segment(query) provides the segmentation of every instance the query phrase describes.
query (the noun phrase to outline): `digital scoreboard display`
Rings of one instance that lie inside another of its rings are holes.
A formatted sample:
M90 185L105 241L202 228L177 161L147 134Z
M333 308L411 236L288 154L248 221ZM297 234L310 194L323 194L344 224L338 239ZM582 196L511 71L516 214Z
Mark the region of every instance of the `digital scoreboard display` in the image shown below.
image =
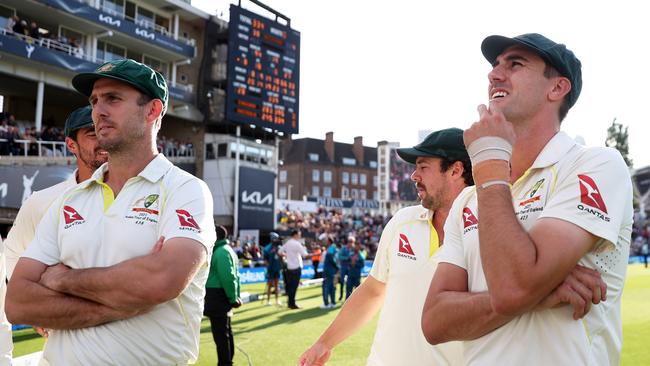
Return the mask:
M279 23L231 4L230 9L226 110L226 119L236 123L251 124L293 134L298 133L300 36L299 32Z

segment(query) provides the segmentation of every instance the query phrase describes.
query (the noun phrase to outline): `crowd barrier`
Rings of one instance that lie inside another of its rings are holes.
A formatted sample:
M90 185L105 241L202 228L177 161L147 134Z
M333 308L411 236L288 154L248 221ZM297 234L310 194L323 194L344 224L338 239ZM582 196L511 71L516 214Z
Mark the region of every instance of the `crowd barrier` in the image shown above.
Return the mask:
M265 283L266 279L265 275L266 269L265 267L255 267L251 268L245 267L239 268L240 279L240 283L243 284ZM305 264L302 271L301 279L310 279L314 277L315 272L312 264ZM373 261L367 260L366 259L364 267L362 271L362 276L367 276L371 270ZM322 273L323 269L323 265L321 262L319 265L319 273Z

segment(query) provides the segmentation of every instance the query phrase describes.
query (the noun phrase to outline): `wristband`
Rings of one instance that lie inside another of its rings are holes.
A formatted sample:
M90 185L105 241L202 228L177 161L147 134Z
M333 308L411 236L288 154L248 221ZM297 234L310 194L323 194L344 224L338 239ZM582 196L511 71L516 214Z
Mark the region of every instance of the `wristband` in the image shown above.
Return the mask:
M489 181L484 183L479 186L481 189L485 189L491 186L498 185L505 185L511 188L511 184L509 182L501 180L492 180L494 181Z
M485 183L493 181L501 181L510 182L510 166L508 161L502 160L488 160L474 166L472 172L474 181L477 187L481 187Z
M509 162L512 154L512 145L506 140L500 137L492 136L484 136L486 137L481 137L471 143L467 148L467 149L472 165L478 165L478 164L488 160L504 160Z

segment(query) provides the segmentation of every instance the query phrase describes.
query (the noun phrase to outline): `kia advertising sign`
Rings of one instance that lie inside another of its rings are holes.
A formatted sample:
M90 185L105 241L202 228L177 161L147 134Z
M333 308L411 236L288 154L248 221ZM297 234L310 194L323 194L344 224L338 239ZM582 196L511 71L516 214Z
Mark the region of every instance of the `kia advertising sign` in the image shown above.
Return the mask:
M275 173L246 167L240 167L239 178L238 228L245 229L274 230L274 189Z

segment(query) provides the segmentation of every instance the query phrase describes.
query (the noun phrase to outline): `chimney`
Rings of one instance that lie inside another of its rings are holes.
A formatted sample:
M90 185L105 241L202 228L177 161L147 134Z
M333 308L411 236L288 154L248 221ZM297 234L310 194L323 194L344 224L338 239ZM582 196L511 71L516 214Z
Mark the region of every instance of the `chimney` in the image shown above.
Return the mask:
M363 166L364 164L364 149L362 140L363 138L362 136L358 136L354 138L353 149L353 153L356 159L359 166Z
M291 150L293 145L293 141L291 133L284 136L280 141L279 149L280 148L279 154L279 158L282 160L288 159L287 158Z
M329 159L329 161L334 162L335 158L335 154L334 153L335 147L333 137L334 132L327 132L324 144L325 144L325 150L327 155Z

